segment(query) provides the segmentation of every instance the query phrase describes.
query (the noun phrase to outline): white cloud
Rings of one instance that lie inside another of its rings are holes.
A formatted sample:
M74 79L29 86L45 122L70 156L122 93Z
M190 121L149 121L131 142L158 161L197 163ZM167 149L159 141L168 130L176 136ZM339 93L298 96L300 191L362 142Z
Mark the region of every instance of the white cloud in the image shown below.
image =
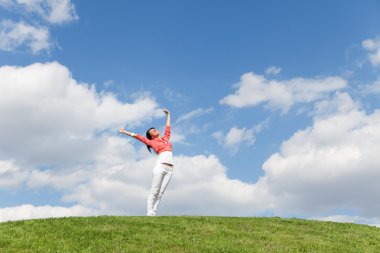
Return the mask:
M234 127L230 129L225 138L225 144L228 146L234 146L244 141L248 141L246 142L251 145L254 142L253 129L249 129L243 128L241 129Z
M114 138L119 144L124 142L124 147L119 150L120 145L115 146L115 142L111 143L99 153L105 154L89 169L80 168L63 173L57 170L50 170L45 173L38 171L28 180L28 185L34 188L50 186L62 191L64 201L72 203L91 211L87 215L101 214L116 215L144 215L146 208L146 200L151 181L152 168L157 157L149 154L145 149L147 157L141 158L136 157L136 153L123 159L123 153L127 154L126 149L134 149L125 139ZM254 194L254 186L240 181L229 179L226 174L227 170L215 156L207 156L199 155L194 157L176 156L174 175L165 194L160 211L161 215L182 215L186 214L199 215L250 215L260 211L256 205L251 205ZM105 151L111 148L121 153L113 157ZM25 218L25 214L15 213L21 218ZM41 213L39 217L44 217L45 213ZM69 213L64 216L74 215Z
M269 126L270 119L269 117L267 118L261 122L259 122L259 123L255 125L253 129L255 134L257 134L261 132L266 128Z
M77 206L68 207L50 206L48 205L44 206L22 205L20 206L12 207L0 208L0 222L19 220L35 219L40 218L62 217L75 216L90 216L97 215L97 212L93 210L76 205Z
M272 66L270 67L268 67L265 72L268 75L275 75L279 74L282 70L280 67Z
M24 180L28 187L33 188L47 187L51 187L60 190L66 190L76 186L78 184L88 179L88 173L91 173L91 169L84 166L80 166L73 169L69 168L50 170L40 170L36 169L32 170L28 178Z
M0 160L0 188L14 188L18 186L26 181L30 174L30 172L19 167L12 162L13 161Z
M79 18L76 13L74 4L69 0L2 0L0 2L0 6L10 9L17 10L23 12L36 14L46 21L52 24L61 24L71 22Z
M215 156L207 156L199 155L194 157L176 156L173 177L164 196L159 214L166 215L248 215L255 213L256 206L251 205L254 194L254 187L238 180L232 180L227 177L225 168ZM151 157L122 164L116 164L108 167L108 173L100 169L93 171L91 179L73 189L72 193L65 196L65 201L72 201L81 205L108 213L116 214L139 215L145 214L147 197L150 185L152 169L157 157Z
M361 218L356 216L339 215L331 215L333 216L320 217L316 217L313 219L324 221L340 222L343 223L353 223L357 220Z
M272 155L263 165L265 176L261 178L262 186L271 197L274 212L280 215L297 213L309 215L321 213L332 213L340 209L350 209L357 210L359 216L370 218L379 217L380 207L378 193L380 189L378 182L380 178L380 159L379 155L380 149L378 144L380 140L380 111L377 110L370 114L360 110L347 94L338 94L331 101L320 108L315 118L312 126L297 132L289 139L282 144L280 152ZM322 110L321 108L336 108L336 112Z
M34 54L36 54L44 51L49 53L53 46L52 42L50 40L49 26L51 25L68 23L78 19L74 4L71 3L71 0L0 0L0 6L14 12L19 13L28 21L1 20L0 25L0 50L9 51L14 51L26 48ZM46 25L41 25L40 19L42 19Z
M217 157L213 156L207 156L199 155L194 157L180 156L176 157L176 165L173 177L173 181L169 187L166 199L164 200L167 206L162 209L168 213L199 215L249 215L257 212L258 206L253 205L254 193L254 186L237 180L232 180L227 177L227 169L222 165Z
M362 87L362 93L367 94L379 94L380 92L380 80L376 80L376 81L370 84L366 85Z
M56 62L43 64L38 63L25 67L16 67L8 66L0 67L0 117L7 120L0 124L0 146L3 151L0 155L0 159L12 159L16 161L31 164L53 164L57 163L61 165L75 164L93 159L94 154L108 140L98 134L103 131L112 131L115 135L119 126L135 127L160 116L158 106L154 98L145 93L138 96L130 103L119 102L112 93L98 93L93 86L83 83L79 83L73 79L68 69Z
M213 111L213 108L201 109L203 108L198 108L190 112L179 116L176 122L177 123L179 123L183 121L189 120L195 117L198 117L202 115L207 114Z
M380 219L376 218L374 218L370 219L357 216L339 215L333 215L329 216L323 217L318 217L312 218L316 220L327 221L337 222L346 223L351 223L366 224L378 227L380 227Z
M49 10L44 12L47 14L43 15L45 19L49 21L51 23L55 23L59 24L73 21L74 20L78 19L78 17L76 14L75 7L71 2L70 0L49 0L46 2Z
M16 23L12 21L7 20L0 22L0 49L6 51L12 51L16 49L24 46L28 48L31 52L36 53L43 51L49 51L52 47L50 40L49 30L45 27L37 27L29 25L23 22Z
M202 125L200 125L196 124L187 122L186 124L177 124L177 121L175 125L172 129L171 140L172 143L179 143L185 145L192 145L192 140L188 138L191 136L204 134L209 127L211 125L207 123ZM188 141L186 140L189 139Z
M368 51L369 51L369 59L372 65L376 67L377 66L380 64L380 39L368 39L363 41L362 42L362 47Z
M186 135L180 132L179 131L178 127L177 130L173 131L172 131L171 135L170 140L172 143L179 143L186 144L185 139L186 141Z
M249 73L242 75L240 83L234 85L238 88L236 92L227 96L220 100L220 104L226 104L233 107L239 108L257 106L261 104L266 104L269 108L279 110L285 113L294 105L300 103L309 103L323 98L330 93L343 88L346 87L347 83L344 79L337 77L316 78L312 79L298 78L283 81L269 80L262 76L252 73Z
M339 113L340 114L348 113L359 108L359 104L352 100L351 96L347 93L341 93L337 92L334 99L326 100L317 102L314 106L314 113L315 119L326 118Z
M248 146L253 145L255 141L254 130L254 129L232 127L228 132L229 133L225 134L221 131L220 131L213 133L213 137L215 137L219 143L220 144L231 151L232 154L236 154L238 151L241 145L245 145Z

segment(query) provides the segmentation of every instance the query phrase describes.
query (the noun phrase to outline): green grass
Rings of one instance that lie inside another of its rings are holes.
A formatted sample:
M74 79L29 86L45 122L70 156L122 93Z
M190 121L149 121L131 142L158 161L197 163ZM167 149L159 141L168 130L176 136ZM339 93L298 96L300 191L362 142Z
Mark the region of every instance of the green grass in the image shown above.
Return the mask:
M293 252L356 252L380 252L380 229L375 227L354 224L313 221L294 219L268 218L203 217L126 217L103 216L99 217L47 219L0 223L0 252Z

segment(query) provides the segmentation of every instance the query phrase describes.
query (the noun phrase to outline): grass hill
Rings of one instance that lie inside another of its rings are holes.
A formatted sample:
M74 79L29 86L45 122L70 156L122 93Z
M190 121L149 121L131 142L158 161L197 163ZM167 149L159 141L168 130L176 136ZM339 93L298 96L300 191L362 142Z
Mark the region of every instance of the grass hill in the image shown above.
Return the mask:
M45 219L0 223L0 252L122 252L293 252L356 252L380 252L380 228L356 224L313 221L294 219L268 218L209 217L193 217L189 216L179 217L131 217L99 216L101 217L63 218Z

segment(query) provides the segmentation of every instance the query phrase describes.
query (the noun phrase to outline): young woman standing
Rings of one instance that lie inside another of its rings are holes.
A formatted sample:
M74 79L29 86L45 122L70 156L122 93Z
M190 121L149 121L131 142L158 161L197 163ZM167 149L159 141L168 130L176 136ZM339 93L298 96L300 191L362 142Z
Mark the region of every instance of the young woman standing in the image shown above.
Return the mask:
M173 169L174 163L173 165L172 145L169 140L170 140L170 113L168 109L163 109L163 111L167 116L165 131L164 135L160 138L159 131L154 128L148 129L146 133L146 138L138 134L133 133L129 132L122 128L119 129L120 133L128 135L137 139L146 144L149 151L151 152L151 147L158 154L158 158L155 165L153 169L153 173L152 184L147 203L147 216L155 216L157 212L158 206L165 190L172 176Z

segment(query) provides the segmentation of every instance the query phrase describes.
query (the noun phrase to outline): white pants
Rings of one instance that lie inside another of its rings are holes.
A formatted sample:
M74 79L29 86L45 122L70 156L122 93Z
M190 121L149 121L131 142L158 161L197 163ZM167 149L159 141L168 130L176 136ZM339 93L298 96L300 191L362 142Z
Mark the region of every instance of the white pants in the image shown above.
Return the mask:
M155 216L161 199L164 192L172 176L173 168L173 166L167 164L157 163L154 168L153 171L152 184L150 192L148 197L147 204L147 215L150 216Z

